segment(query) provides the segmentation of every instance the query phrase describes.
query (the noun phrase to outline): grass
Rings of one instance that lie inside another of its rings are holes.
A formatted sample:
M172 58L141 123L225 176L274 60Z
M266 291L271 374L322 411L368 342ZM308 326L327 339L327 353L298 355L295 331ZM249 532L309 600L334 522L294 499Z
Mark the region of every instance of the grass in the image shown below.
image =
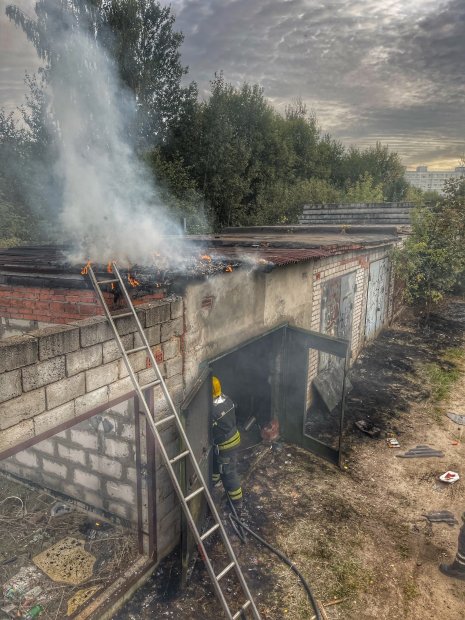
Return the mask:
M437 403L446 399L455 383L458 381L464 369L465 350L461 348L450 348L442 353L439 361L427 363L423 366L426 377L431 389L431 397L433 402Z

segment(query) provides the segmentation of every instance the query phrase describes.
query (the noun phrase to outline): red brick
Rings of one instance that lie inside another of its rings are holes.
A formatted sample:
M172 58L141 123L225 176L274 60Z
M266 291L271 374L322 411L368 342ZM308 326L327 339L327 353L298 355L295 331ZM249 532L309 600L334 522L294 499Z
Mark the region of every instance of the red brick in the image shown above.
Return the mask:
M95 305L91 304L85 305L87 304L79 304L79 313L83 316L92 316L96 314L97 307Z

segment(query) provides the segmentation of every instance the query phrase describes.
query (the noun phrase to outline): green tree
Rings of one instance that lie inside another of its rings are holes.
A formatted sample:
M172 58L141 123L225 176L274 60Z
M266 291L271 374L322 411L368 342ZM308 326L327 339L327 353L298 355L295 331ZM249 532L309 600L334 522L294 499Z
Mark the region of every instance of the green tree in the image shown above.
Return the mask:
M368 172L364 172L357 181L349 185L343 197L343 201L349 203L378 203L383 202L383 188L381 183L376 184L372 176Z
M433 306L442 300L447 293L451 291L460 279L465 270L465 181L458 179L447 182L444 197L434 205L417 209L413 217L411 234L400 249L394 252L394 256L397 273L404 285L404 297L410 303L416 305L428 318Z
M135 129L141 146L146 147L165 140L170 124L180 117L183 107L198 97L195 83L184 87L181 83L188 70L181 63L179 49L183 40L183 34L174 30L174 18L169 7L163 7L155 0L111 0L107 3L96 0L38 0L35 6L36 19L29 18L18 6L10 5L6 10L8 17L21 27L36 48L38 54L44 61L46 79L53 79L53 75L61 60L61 53L57 33L62 29L84 29L104 49L116 64L121 81L134 95L138 111Z

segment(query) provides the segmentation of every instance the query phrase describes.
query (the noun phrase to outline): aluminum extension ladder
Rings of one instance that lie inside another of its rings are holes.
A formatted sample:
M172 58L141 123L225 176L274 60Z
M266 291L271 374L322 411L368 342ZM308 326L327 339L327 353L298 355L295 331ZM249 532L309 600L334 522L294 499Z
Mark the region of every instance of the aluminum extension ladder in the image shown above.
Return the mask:
M147 340L146 336L116 263L112 262L111 277L98 281L91 265L87 265L87 271L113 332L135 390L143 407L151 429L186 518L205 564L217 597L228 620L236 620L245 616L245 611L252 613L254 620L262 620L250 592L228 537L188 440L180 419ZM232 613L220 585L221 579L229 573L234 568L245 599L238 612ZM225 568L216 574L203 542L216 532L220 532L229 561ZM189 505L190 500L201 493L204 495L215 524L204 533L200 533L193 518ZM123 317L134 317L142 345L129 350L125 350L114 320ZM139 385L136 374L132 368L128 355L144 350L146 351L154 371L154 380L143 386ZM200 486L188 495L184 496L173 465L185 458L190 460ZM174 421L184 449L173 458L169 458L158 429L165 424ZM160 386L170 413L157 421L153 418L143 391L156 386ZM108 284L118 285L125 299L128 312L112 315L105 300L101 287Z

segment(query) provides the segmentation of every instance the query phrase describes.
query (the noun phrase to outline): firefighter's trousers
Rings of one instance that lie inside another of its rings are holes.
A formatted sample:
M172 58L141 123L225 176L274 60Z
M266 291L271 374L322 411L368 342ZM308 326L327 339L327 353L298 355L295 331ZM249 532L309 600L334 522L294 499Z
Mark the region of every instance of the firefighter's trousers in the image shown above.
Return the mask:
M213 453L213 482L217 482L221 479L224 488L233 502L240 504L242 500L242 489L239 476L237 470L237 450L233 449L225 451L220 451L215 445Z

